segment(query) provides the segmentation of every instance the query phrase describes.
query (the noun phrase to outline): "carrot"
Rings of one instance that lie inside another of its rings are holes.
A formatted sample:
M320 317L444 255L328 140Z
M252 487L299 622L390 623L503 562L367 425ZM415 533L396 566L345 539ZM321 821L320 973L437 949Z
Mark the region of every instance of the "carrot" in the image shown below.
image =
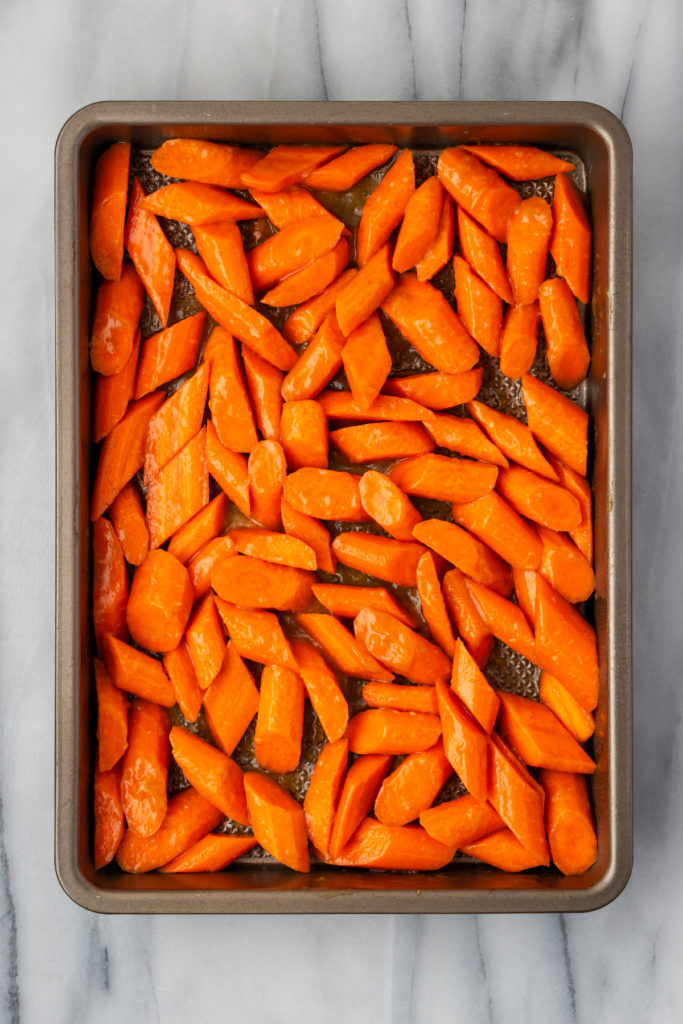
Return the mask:
M425 454L402 460L394 464L389 471L389 477L404 491L410 495L438 500L462 503L475 500L489 493L494 487L499 471L496 466L437 454Z
M554 381L563 390L570 390L577 386L587 375L591 357L575 300L566 282L561 278L554 278L544 282L539 289L539 306L546 339L548 365Z
M170 756L169 735L170 725L168 713L156 704L138 698L132 702L129 712L128 746L122 760L121 789L122 804L129 827L143 837L153 835L161 825L167 812L167 779Z
M440 720L443 733L443 749L448 760L469 792L478 800L485 801L487 794L487 752L488 740L487 735L465 709L454 692L441 681L437 681L436 688Z
M435 551L467 576L494 589L505 596L510 595L512 588L512 580L509 568L503 560L484 544L456 524L436 519L431 519L418 524L413 528L413 537Z
M533 633L522 610L516 605L491 589L473 581L468 581L467 585L476 604L489 629L497 639L533 662L537 664L537 652Z
M462 255L477 276L506 303L513 303L512 291L506 270L503 264L499 246L495 239L469 216L462 207L458 207L457 214L458 230Z
M344 368L354 400L360 408L367 409L375 401L391 369L392 362L382 327L378 315L374 312L365 322L361 324L350 334L342 352L342 357Z
M329 842L329 856L334 859L338 857L346 844L373 806L378 792L391 763L391 755L381 754L368 754L358 758L350 767L342 784Z
M476 536L514 568L527 569L536 569L540 563L542 548L540 540L534 529L495 491L491 491L488 495L471 502L453 504L452 509L454 521Z
M379 821L386 825L405 825L418 818L421 812L430 807L440 790L453 773L453 769L445 754L442 742L439 740L433 747L425 751L409 754L397 769L384 779L375 802L375 814Z
M264 210L267 217L276 228L281 229L302 220L315 216L333 216L305 187L296 186L277 192L270 193L254 188L250 189L251 194L257 204Z
M536 147L507 145L465 145L460 147L515 181L526 181L575 170L573 164Z
M167 139L150 157L150 165L161 174L174 178L180 178L228 188L241 188L241 174L263 158L263 153L258 150L211 142L203 139Z
M193 590L187 570L177 558L161 548L150 552L144 562L137 568L131 585L126 612L126 620L131 637L138 645L151 651L166 652L174 650L179 644L188 621L193 603Z
M91 258L98 271L106 280L120 280L124 251L123 240L126 210L131 146L129 142L119 142L108 147L99 157L95 166L89 230L89 241Z
M546 799L545 816L548 839L553 862L564 875L579 875L588 870L594 863L597 855L597 839L585 779L580 774L544 769L539 774L539 780L544 790Z
M250 513L250 505L249 484L247 460L243 455L233 452L220 442L213 422L209 420L206 425L206 454L209 473L227 496L239 509L247 517Z
M290 314L283 324L282 331L285 338L290 342L296 344L303 344L313 336L327 315L335 308L337 296L358 273L354 267L343 272L338 279L328 286L318 295L305 302Z
M444 186L457 204L479 223L499 242L506 242L509 219L520 202L520 197L499 175L461 147L444 149L438 158L437 173Z
M120 791L120 769L118 765L105 771L95 768L94 777L94 828L93 851L94 866L97 871L114 859L124 834L125 820Z
M520 306L532 304L537 300L539 289L546 275L546 266L550 239L553 223L552 212L547 202L539 196L532 196L521 201L510 220L507 244L507 271L512 287L515 305Z
M480 390L483 370L480 366L462 373L452 374L438 372L390 378L383 387L384 394L399 396L408 399L412 399L429 409L437 410L450 409L473 399Z
M242 358L251 406L257 427L264 439L278 440L280 435L282 400L281 389L283 373L245 346L242 351Z
M549 459L558 475L561 485L576 497L581 507L582 519L580 525L568 533L570 537L592 566L593 562L592 498L590 485L584 476L580 474L550 454Z
M416 585L417 564L424 551L422 545L412 542L402 541L362 532L345 532L338 535L332 543L332 549L335 555L342 563L368 575L403 586L412 587Z
M139 565L147 556L149 544L149 534L139 493L134 483L129 481L122 489L112 503L109 510L111 521L127 562L133 565Z
M454 291L458 314L468 332L483 349L491 356L498 357L502 330L502 302L498 295L483 281L472 272L468 264L460 257L455 255L453 261L455 287Z
M314 583L312 589L317 600L334 615L340 618L355 618L362 608L368 607L388 612L406 625L411 626L414 622L395 597L383 587L369 587Z
M194 226L193 234L199 255L204 262L210 275L223 287L237 295L250 306L255 301L240 230L235 222L223 221L203 226Z
M203 427L156 475L148 484L146 516L150 537L150 548L154 549L166 540L209 502L209 476L206 443L206 431Z
M207 594L194 608L185 633L185 640L196 674L200 688L204 691L210 686L221 668L225 655L225 637L213 594Z
M364 510L396 540L409 542L413 540L412 528L422 520L420 515L407 497L394 482L384 474L370 469L360 479L359 485L361 502Z
M540 443L574 472L585 477L587 466L588 431L588 414L568 398L530 374L525 374L522 378L522 392L526 409L529 428Z
M422 614L435 641L448 656L452 658L455 644L455 640L451 623L444 599L434 556L431 551L427 551L421 557L418 563L416 575L416 583Z
M374 708L389 708L402 711L419 712L438 715L438 706L436 694L434 687L430 685L404 685L391 683L369 682L364 685L362 692L363 698L366 704Z
M102 440L122 418L133 396L140 345L140 334L139 329L136 333L130 357L121 370L107 376L97 375L94 386L93 401L93 419L92 440L96 443Z
M358 272L337 295L335 307L338 324L344 337L348 337L375 312L391 291L394 283L394 275L391 262L391 246L387 243L379 248L367 261Z
M345 340L340 332L335 315L332 311L327 316L313 339L299 357L297 362L284 379L281 390L283 398L287 401L315 398L342 366L342 352Z
M236 550L241 554L256 557L268 562L300 569L316 570L316 558L314 550L304 542L292 537L275 532L256 528L231 529L229 536Z
M385 611L364 607L354 619L354 632L356 637L379 662L397 674L402 675L416 683L430 684L448 678L451 667L449 659L438 647Z
M261 300L263 304L278 308L299 304L317 295L338 278L349 262L350 254L349 245L345 238L341 238L329 252L315 259L285 277L281 281L262 296Z
M313 189L332 191L346 191L376 168L387 162L397 150L397 146L386 144L369 144L354 147L307 175L305 181L306 185Z
M124 238L126 249L134 264L139 276L160 320L162 329L167 324L173 292L175 271L175 260L172 246L166 237L154 213L145 207L145 194L139 179L135 177L132 184Z
M328 468L328 442L327 419L320 405L314 400L297 401L285 402L282 409L281 432L281 441L288 467L293 470L308 466L318 468Z
M433 241L415 265L418 281L427 281L434 277L450 260L453 254L455 231L455 205L449 195L444 192L440 218L436 235Z
M327 862L346 867L362 867L379 870L416 871L438 870L444 867L453 859L456 849L444 845L430 838L421 827L412 825L406 826L386 825L367 817L358 827L338 857L333 860L326 858Z
M549 865L549 857L544 824L544 794L542 789L497 734L493 732L488 746L489 766L488 799L515 837L539 864Z
M343 226L342 222L333 217L316 215L289 225L259 244L247 254L247 261L255 294L262 294L283 278L299 270L311 261L319 258L330 252L339 242Z
M251 452L258 442L256 427L241 362L234 339L224 328L217 326L212 332L210 339L217 347L211 351L209 386L209 407L216 432L223 445L235 452ZM194 377L203 369L207 371L205 350L205 366L199 369Z
M194 789L189 787L169 799L166 817L156 833L149 837L141 837L130 829L125 832L117 853L117 861L122 870L133 873L139 873L156 869L169 862L190 848L220 823L223 817L222 813Z
M324 854L328 852L332 827L346 771L348 756L348 741L345 736L324 746L316 762L311 779L303 803L307 835L315 847Z
M308 696L329 741L333 742L339 739L345 734L348 723L349 710L347 701L334 674L316 648L306 640L292 640L292 649Z
M540 322L540 313L537 301L527 306L509 307L504 316L499 356L500 360L500 370L503 375L513 379L519 379L531 369L536 356L538 341L538 330Z
M310 867L304 811L297 801L274 781L259 773L251 771L245 774L244 782L249 816L255 837L262 847L277 860L296 871L308 872Z
M228 644L221 668L208 689L204 692L203 701L206 720L213 738L225 755L231 756L258 711L259 694L251 674L245 665L232 639Z
M538 854L532 852L522 845L509 828L503 828L461 846L461 852L506 872L518 872L544 865L549 862Z
M126 608L129 594L128 579L123 552L111 523L102 517L93 522L92 532L93 554L93 622L97 650L101 649L103 638L106 634L112 634L122 640L128 640L128 630L126 620Z
M210 278L202 260L189 250L176 249L176 259L178 267L193 287L197 299L206 310L220 325L263 358L282 370L290 370L298 357L277 330L268 320L236 295L222 287Z
M587 741L595 731L595 723L593 714L583 708L567 689L547 670L542 670L539 685L539 698L555 715L576 740L582 743Z
M398 279L389 295L382 304L381 308L422 357L437 370L453 374L461 373L472 368L478 359L478 347L441 292L428 282L421 282L409 275Z
M164 668L171 682L176 700L185 719L191 722L195 722L201 709L203 698L203 691L199 685L190 654L185 644L181 643L175 650L166 653L163 658Z
M403 273L414 267L425 254L436 238L439 226L444 195L443 185L435 175L426 179L416 190L408 201L398 235L392 262L395 272Z
M566 600L573 604L587 600L595 589L595 577L589 562L567 535L553 531L539 525L536 528L543 545L543 553L538 571Z
M149 487L153 479L200 431L203 420L209 382L208 366L202 366L165 401L158 411L150 419L146 428L143 473L143 485Z
M339 450L346 461L355 464L386 459L394 459L423 454L434 450L435 443L421 425L415 423L397 422L380 422L348 426L331 432L329 438L332 444Z
M553 231L550 242L550 250L556 265L556 273L565 280L578 300L584 304L588 303L590 294L591 244L591 228L585 208L577 188L566 174L560 174L555 179L553 202Z
M306 467L287 475L284 485L284 500L297 511L318 519L335 520L346 522L363 522L368 518L361 504L358 477L346 472Z
M528 570L513 569L513 579L516 599L519 606L522 610L528 622L532 629L534 628L535 618L536 582L538 577L536 572Z
M249 825L243 772L233 760L199 737L181 727L176 726L171 729L170 736L173 757L187 779L197 792L221 811L223 815L243 825Z
M332 159L343 151L344 146L320 146L280 145L274 147L258 162L241 175L241 184L249 188L257 188L267 192L276 192L295 184L318 167Z
M111 634L105 634L102 643L102 652L108 674L115 686L144 699L168 708L173 707L175 700L171 684L163 669L161 662L121 641Z
M328 418L353 421L383 420L402 421L421 421L430 418L431 414L430 410L407 398L379 394L368 408L364 408L359 405L350 391L336 390L323 392L318 396L318 400Z
M248 476L251 517L258 523L269 529L277 530L282 527L280 507L287 466L283 449L278 441L266 440L257 443L250 454L248 461Z
M451 681L451 687L473 717L487 734L491 733L495 725L500 703L500 699L489 683L473 657L459 637L455 644Z
M334 615L311 613L297 615L296 621L320 646L338 670L348 676L390 682L394 679L392 673L379 664Z
M599 677L597 645L595 631L571 604L564 600L542 577L537 577L536 584L535 620L536 644L541 666L551 671L576 699L586 711L592 711L597 705Z
M221 533L225 527L227 510L227 500L225 494L220 494L206 505L171 537L168 547L168 552L185 564L202 548Z
M105 280L100 283L97 292L90 343L90 359L93 370L106 376L121 372L129 360L134 347L138 324L144 301L144 287L132 263L125 262L119 279L110 281Z
M257 845L256 839L250 836L214 834L210 834L197 842L188 850L159 869L163 873L214 872L223 870L235 860Z
M351 719L347 732L350 752L361 754L388 754L392 755L407 754L425 750L433 746L441 736L441 725L438 717L434 715L400 711L393 709L372 709L358 713Z
M433 416L430 420L425 421L425 426L439 447L446 448L466 456L506 468L508 464L507 460L496 444L489 440L477 424L466 418L445 414Z
M521 466L512 466L498 474L497 489L517 513L551 529L561 531L572 529L579 525L582 518L580 506L577 499L558 484L552 482Z
M501 704L498 725L500 734L507 744L527 765L569 772L594 773L596 764L586 753L545 704L514 694L501 692L500 697Z
M236 221L259 218L263 216L261 208L221 188L197 182L178 182L164 186L144 197L141 203L143 209L155 215L189 224L194 227L226 221Z
M314 551L318 570L329 573L334 573L336 569L336 560L333 556L331 546L331 537L326 527L318 519L296 510L283 498L281 505L281 513L283 525L286 534L303 542Z
M138 363L134 398L139 399L163 384L184 374L195 366L207 312L202 311L185 318L145 339L142 345Z
M267 665L280 665L296 670L297 666L289 644L282 630L276 615L272 612L259 609L246 609L238 608L217 596L216 604L225 626L238 654L243 658Z
M283 774L296 770L300 760L304 710L304 688L300 675L288 668L270 665L265 667L262 673L258 712L253 744L256 761L264 769Z
M97 699L97 732L98 746L97 767L100 772L107 772L117 764L125 752L128 740L128 703L123 692L113 685L104 664L99 658L94 658L94 670Z
M482 668L487 662L494 647L494 638L468 588L466 578L458 569L454 568L446 573L443 580L442 588L447 608L456 627L477 664Z
M281 611L302 611L312 599L311 586L313 575L308 571L284 565L280 565L247 555L234 555L220 560L214 568L211 578L213 589L225 600L231 600L237 607L254 608L269 608Z
M468 793L458 798L424 810L419 815L420 824L432 838L447 845L462 848L502 827L503 823L499 815L488 803L477 800Z
M467 410L486 432L491 440L507 458L541 475L552 481L557 482L557 475L539 449L529 428L514 417L503 413L480 402L474 401L467 404Z
M383 246L400 222L409 201L415 190L415 172L413 155L410 150L404 149L399 154L374 191L365 202L356 235L356 246L357 262L362 266Z
M230 536L223 535L207 542L186 564L189 577L193 588L194 600L198 601L208 593L211 588L211 576L216 565L223 559L236 553L236 547Z

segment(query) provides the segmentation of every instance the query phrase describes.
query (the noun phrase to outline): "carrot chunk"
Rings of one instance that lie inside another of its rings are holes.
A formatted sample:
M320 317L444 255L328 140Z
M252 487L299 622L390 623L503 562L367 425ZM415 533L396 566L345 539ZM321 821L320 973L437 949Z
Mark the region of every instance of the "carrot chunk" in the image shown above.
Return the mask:
M566 174L559 174L555 180L553 203L553 231L550 243L550 250L556 264L557 274L565 279L571 290L578 300L583 303L588 303L590 295L591 235L590 223L580 195L576 187Z
M257 427L264 439L278 440L280 436L281 410L283 402L281 391L283 376L282 372L245 346L242 351L242 358L252 410Z
M443 749L448 760L472 796L479 800L485 800L487 795L487 752L488 740L487 735L461 703L454 691L439 680L436 685L439 714L443 735Z
M122 870L133 873L139 873L157 869L187 850L219 824L223 817L222 813L194 789L190 786L169 799L166 818L153 836L142 837L130 829L125 832L117 853L117 861Z
M145 207L145 193L138 178L134 178L130 197L128 214L125 231L125 247L135 266L139 276L160 320L162 328L166 327L173 293L175 270L175 260L172 246L166 237L154 213Z
M257 443L248 458L248 476L251 517L258 523L269 529L278 530L282 525L280 508L287 468L284 452L279 442L270 440L265 440Z
M374 679L386 682L392 682L393 674L377 662L334 615L311 613L297 615L297 623L317 642L339 671L352 677Z
M539 305L543 327L546 337L548 365L554 381L562 390L570 390L577 386L587 375L591 357L575 299L563 278L554 278L544 282L539 289Z
M533 196L522 201L511 218L509 227L507 245L507 271L512 287L515 305L522 306L531 304L537 300L539 289L546 275L546 266L550 239L553 223L552 213L547 202L539 196Z
M228 188L241 188L241 175L262 159L263 153L259 150L211 142L205 140L179 138L166 140L152 155L150 159L151 166L161 174L174 178L180 178Z
M203 702L203 691L199 685L190 654L185 643L181 643L175 650L166 653L163 658L164 668L171 682L175 697L184 717L191 722L196 721Z
M318 257L314 258L299 269L289 274L262 296L261 302L266 305L277 308L295 305L306 301L322 292L327 286L336 281L349 262L350 256L349 244L345 238L341 238L331 250Z
M225 639L213 594L207 594L195 607L185 633L185 640L196 674L200 688L204 691L210 686L219 671L225 656Z
M387 395L394 395L413 400L423 406L433 410L449 409L462 404L474 398L480 390L483 372L481 366L456 374L436 372L413 376L395 377L386 381L382 392Z
M461 373L472 368L478 360L477 344L468 332L441 292L428 282L420 282L414 277L407 275L397 279L391 292L381 305L382 309L421 356L437 370L452 374Z
M466 577L455 567L445 574L443 582L443 592L447 607L458 632L459 632L473 657L480 667L486 664L494 646L494 638L468 587Z
M467 576L496 590L505 596L510 595L512 588L512 580L509 568L503 560L484 544L456 524L440 520L433 519L417 524L413 531L414 538L435 551Z
M571 538L590 564L593 565L593 536L592 513L592 498L590 485L585 477L569 466L561 462L550 454L549 459L559 478L560 484L576 497L581 507L582 519L580 524L572 530L568 531Z
M209 379L208 366L202 366L170 397L150 419L146 429L143 474L143 485L149 487L152 480L200 431L204 415Z
M407 398L379 394L368 408L361 407L348 390L324 391L318 396L318 400L328 418L355 421L381 420L402 421L419 421L429 419L431 415L430 410Z
M444 195L444 189L437 176L430 176L418 187L408 201L398 235L392 262L393 269L402 274L414 267L425 254L435 239L438 231Z
M235 452L251 452L258 442L256 427L241 362L234 339L224 329L219 326L213 329L210 340L218 339L217 346L212 352L209 383L209 407L218 438L225 446Z
M362 532L349 531L337 535L332 544L332 549L336 557L344 564L374 577L404 586L412 587L416 585L417 564L425 549L421 545L414 542L402 541Z
M329 252L336 246L339 241L343 227L342 222L332 217L313 216L289 225L259 244L247 254L247 262L255 294L262 294L282 279Z
M171 708L175 701L172 687L160 661L119 640L111 634L106 634L102 640L103 656L109 676L116 687L165 707Z
M454 291L458 314L468 332L483 349L491 356L498 357L502 330L502 300L488 285L472 272L466 261L456 255L453 259L455 287Z
M283 325L282 330L284 337L290 342L296 344L303 344L313 336L328 314L335 309L337 296L358 273L354 267L345 271L338 279L328 286L319 294L304 303L291 313Z
M432 838L440 842L460 849L502 827L503 823L499 815L488 803L475 799L472 795L467 794L461 797L424 810L419 815L420 824Z
M500 348L500 370L503 375L513 379L519 379L531 369L535 358L538 344L538 332L540 321L540 312L537 301L527 306L510 306L504 316Z
M462 147L443 149L438 160L437 173L444 186L458 205L479 223L499 242L506 242L509 221L520 200L518 194L495 172Z
M108 147L97 160L95 167L89 234L90 253L94 264L104 278L111 281L120 279L124 253L124 235L131 147L130 142L118 142Z
M499 732L508 745L527 765L567 772L591 773L595 771L596 764L585 752L552 712L543 704L515 694L500 692L501 707L499 721Z
M326 527L318 519L294 509L283 497L281 504L281 511L283 526L286 534L303 542L314 551L318 570L329 573L335 573L337 561L333 556L331 546L331 537Z
M411 626L413 621L403 607L392 594L383 587L368 587L315 583L312 588L316 599L334 615L343 618L354 618L365 607L386 611L406 625Z
M339 739L345 734L348 723L349 711L347 701L334 674L316 648L306 640L292 640L292 649L308 696L329 741L333 742Z
M280 145L274 147L255 164L242 174L241 182L244 187L261 189L266 192L276 192L295 184L318 167L336 157L344 150L344 146L322 146Z
M301 757L304 709L304 687L301 677L291 669L276 665L265 666L262 674L256 727L254 735L254 754L259 765L264 769L284 774L295 770Z
M473 717L487 734L491 733L495 725L501 700L492 688L475 660L459 637L455 644L451 680L451 687Z
M296 670L297 666L289 644L283 632L276 615L272 612L259 609L246 609L238 608L217 596L216 603L221 617L238 654L243 658L267 665L280 665Z
M147 556L149 545L149 534L139 492L133 482L129 482L122 489L112 503L109 510L110 518L127 562L132 565L139 565Z
M125 831L125 820L120 791L120 767L117 765L105 771L95 768L94 777L94 832L93 849L94 866L97 871L113 860L116 855Z
M314 216L333 216L311 193L307 188L300 186L295 186L276 192L267 192L251 187L250 192L255 201L264 211L269 220L276 228L280 229Z
M231 529L229 536L239 554L252 556L268 562L300 569L316 570L316 560L315 551L306 543L294 537L271 531L255 528Z
M202 428L151 480L148 487L146 515L150 538L150 548L154 549L166 540L209 502L209 476L206 443L206 429Z
M451 664L448 658L438 647L386 612L366 607L359 612L354 621L354 632L356 637L379 662L397 674L402 675L416 683L432 684L437 680L445 680L450 676Z
M138 399L166 383L184 374L195 365L207 314L202 311L185 318L148 337L142 344L137 371L134 397Z
M313 338L283 381L282 386L282 396L287 401L315 398L342 366L342 352L345 340L340 331L334 312L330 312Z
M249 824L246 801L243 772L233 760L196 735L181 727L176 726L171 729L170 736L173 757L192 786L207 800L215 806L227 817L244 825Z
M462 255L475 273L500 299L509 304L513 302L512 291L506 270L503 264L499 246L495 239L469 216L462 207L458 207L457 214L458 230Z
M328 468L328 440L327 419L323 410L319 403L311 399L285 402L282 408L281 429L280 439L289 469L296 470L307 466L317 468Z
M128 630L126 620L126 609L129 591L127 573L122 549L111 523L107 519L99 518L93 524L92 532L93 554L93 622L97 650L101 648L103 639L106 634L112 634L122 640L128 640Z
M186 523L171 537L168 547L168 552L173 555L181 562L185 564L209 542L217 537L225 527L227 508L227 500L225 494L219 494Z
M314 189L332 191L346 191L377 167L387 162L397 150L396 146L388 144L368 144L354 147L308 174L305 180L307 186Z
M324 746L316 762L311 779L303 803L308 838L318 850L324 854L328 852L332 827L346 771L348 758L348 741L345 736Z
M544 823L544 794L541 787L499 737L493 732L488 746L489 758L489 772L488 799L515 837L539 864L549 865L549 856Z
M518 840L510 829L502 828L483 837L463 845L460 850L466 854L506 872L517 872L524 871L537 866L547 865L548 861L545 857L530 851Z
M188 621L194 598L192 585L186 568L176 557L161 548L150 552L146 560L137 568L131 585L126 612L126 620L132 639L139 645L151 651L166 652L174 650L179 644Z
M348 867L362 867L379 870L421 871L438 870L446 866L453 858L455 851L454 847L445 846L428 836L424 829L413 825L403 826L387 825L367 817L359 826L338 857L332 860L328 857L326 862Z
M357 258L359 265L363 265L383 246L399 223L409 201L415 190L415 173L413 153L409 150L403 149L383 177L376 189L365 202L357 231L356 244Z
M456 216L455 205L449 195L444 193L442 208L436 235L433 241L415 265L418 281L428 281L447 265L453 254Z
M536 147L508 145L466 145L460 147L515 181L525 181L573 171L573 164Z
M209 273L220 285L236 295L249 305L254 303L254 295L240 230L236 223L229 221L193 227L193 234L199 255L204 262Z
M263 211L257 206L233 194L215 186L194 182L180 182L167 185L147 195L140 203L143 209L159 216L189 224L194 227L225 221L236 221L263 217Z
M175 858L159 870L163 873L213 872L223 870L235 860L257 845L256 839L250 836L210 834L197 842L184 853Z
M409 499L393 481L384 474L369 469L360 479L359 486L362 506L366 513L396 540L409 542L413 540L413 527L421 521L421 517Z
M243 455L233 452L220 442L213 421L208 420L206 426L206 454L209 474L213 477L227 497L234 503L245 516L250 516L250 498L247 460Z
M350 767L343 782L329 842L329 854L332 859L336 858L373 806L377 794L391 764L391 755L379 754L368 754L358 758Z
M435 446L434 442L421 425L415 423L397 422L381 422L348 426L331 432L329 436L330 442L338 449L348 462L355 464L386 459L395 459L418 455L433 451Z
M511 466L499 474L496 487L516 512L550 529L560 531L569 530L578 526L582 520L581 510L577 499L562 487L521 466Z
M346 472L305 467L287 475L283 492L285 500L295 510L318 519L335 520L346 522L363 522L368 518L361 504L358 477Z
M399 711L392 709L373 709L359 713L351 719L347 733L350 751L359 754L388 754L392 755L407 754L428 749L436 743L441 734L441 725L438 717L434 715Z
M102 440L122 418L134 394L135 379L140 347L140 334L139 329L136 333L130 357L121 370L107 376L98 374L94 384L92 439L96 443Z
M427 684L423 686L376 682L368 682L363 688L362 694L366 704L374 708L391 708L402 711L420 712L438 715L438 706L435 688Z
M132 353L144 300L144 286L133 264L125 261L119 278L100 282L96 296L92 330L90 338L90 359L93 370L106 376L118 373L123 370Z
M231 756L257 712L259 701L259 694L251 674L245 665L233 641L229 641L223 662L219 671L211 685L203 694L203 703L207 722L212 736L220 748L226 755Z
M312 572L284 565L280 565L247 555L236 555L221 559L214 568L211 578L213 588L221 597L234 603L239 607L252 608L269 608L281 611L302 611L311 600L311 585L314 578Z
M473 401L467 404L467 409L471 416L478 422L501 452L509 459L557 483L557 475L539 449L529 428L513 416L505 414L478 401Z
M595 577L590 564L586 558L567 535L537 525L537 529L543 545L543 552L538 571L566 600L573 604L587 600L595 589Z
M533 662L537 661L537 652L533 633L522 610L516 605L491 589L473 581L468 581L467 585L474 600L489 629L497 639Z
M168 713L156 704L138 698L132 702L129 712L128 746L122 762L121 787L122 804L129 828L143 836L153 835L161 825L167 813L167 779L170 756L169 734L170 726Z
M525 569L536 569L540 563L542 551L542 545L538 536L532 526L528 523L494 490L487 495L471 502L452 504L452 511L455 522L476 536L514 568Z
M402 460L394 464L389 471L389 477L407 494L432 499L459 503L473 501L487 494L494 488L499 471L497 466L430 453Z
M585 477L587 466L588 432L588 414L568 398L528 373L522 377L522 391L526 409L529 428L538 441L550 452L576 473Z
M263 848L277 860L294 870L306 873L310 870L305 816L302 808L296 800L274 781L257 772L247 772L244 780L249 816L255 837Z
M367 261L337 296L335 306L338 323L344 337L348 337L375 312L391 291L394 283L394 275L391 258L391 246L387 243L377 250Z
M421 557L418 563L416 575L416 583L423 616L435 641L448 656L452 659L455 642L452 626L444 598L434 556L431 551L427 551Z
M539 685L539 698L551 710L578 742L586 742L593 734L595 730L595 723L593 714L583 708L567 689L548 670L542 670Z
M392 362L378 314L374 313L350 333L342 352L342 357L344 368L354 400L360 408L366 409L371 406L379 394L391 369Z
M595 861L597 853L597 839L586 786L585 778L580 774L543 769L539 774L539 780L544 790L546 799L545 815L548 840L553 861L564 875L578 875L588 870Z
M439 447L446 448L466 456L506 468L509 462L493 441L489 440L479 426L469 418L445 414L435 415L429 420L425 421L425 426Z
M124 693L113 684L103 663L99 658L94 658L95 683L97 698L97 733L98 747L97 766L100 772L107 772L117 764L125 752L128 741L128 703Z
M572 694L585 710L592 711L597 704L599 679L597 645L595 631L573 606L566 601L541 577L537 577L535 615L536 645L542 668L548 668Z
M388 825L405 825L418 818L421 812L430 807L440 790L453 773L453 769L445 754L442 742L439 740L433 747L423 752L418 752L408 755L398 768L387 777L382 784L375 802L375 814L379 821Z

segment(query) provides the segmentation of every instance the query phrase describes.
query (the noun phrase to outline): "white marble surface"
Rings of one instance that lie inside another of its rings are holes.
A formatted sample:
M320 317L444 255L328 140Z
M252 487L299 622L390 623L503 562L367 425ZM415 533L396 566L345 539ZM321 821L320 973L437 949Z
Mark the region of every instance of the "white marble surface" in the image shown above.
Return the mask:
M682 220L683 6L676 0L469 0L146 0L1 0L0 5L0 67L2 178L0 450L2 461L0 631L0 1020L3 1024L175 1022L388 1022L675 1024L683 1019L682 916L683 809L681 580L683 576L681 439L683 435L683 297ZM628 889L612 906L582 917L104 918L80 910L59 890L52 864L53 666L53 376L52 149L60 126L73 111L90 101L116 98L579 99L599 102L624 118L635 147L634 576L636 804L635 867Z

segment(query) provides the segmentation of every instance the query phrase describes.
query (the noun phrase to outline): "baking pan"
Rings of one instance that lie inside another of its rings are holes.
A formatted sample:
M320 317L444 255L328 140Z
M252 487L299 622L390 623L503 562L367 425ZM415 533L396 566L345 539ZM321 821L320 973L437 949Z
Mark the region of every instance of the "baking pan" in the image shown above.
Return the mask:
M622 124L604 108L584 103L421 103L123 102L94 104L75 113L64 126L57 141L55 218L56 248L56 665L55 858L57 875L66 893L81 906L101 912L174 913L412 913L586 911L605 905L621 891L629 878L632 857L631 628L630 568L631 348L631 146ZM96 873L92 861L92 770L94 722L89 605L90 382L88 341L95 277L89 260L87 230L93 165L100 152L114 140L128 140L143 150L179 135L245 144L393 142L419 150L436 150L463 142L520 142L573 154L583 171L594 232L594 266L591 310L592 365L583 396L592 418L596 583L593 611L600 655L600 693L593 750L598 766L591 786L599 846L597 863L583 876L565 878L551 868L511 875L471 862L455 863L439 873L400 873L342 870L314 864L310 875L298 875L270 862L239 864L217 875L127 875L114 868Z

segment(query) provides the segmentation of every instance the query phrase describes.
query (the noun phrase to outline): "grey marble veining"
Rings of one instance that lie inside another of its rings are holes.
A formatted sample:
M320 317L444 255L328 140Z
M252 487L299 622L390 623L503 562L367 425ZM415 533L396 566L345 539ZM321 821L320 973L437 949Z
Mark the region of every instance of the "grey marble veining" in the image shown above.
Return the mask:
M682 214L683 6L675 0L468 0L183 0L117 0L5 0L0 5L0 53L3 239L0 284L3 335L0 414L2 584L0 598L0 1020L3 1024L254 1021L268 1024L356 1022L506 1024L677 1024L683 1017L681 878L683 831L682 685L683 473L683 305ZM91 101L116 98L259 99L582 99L601 103L625 119L635 150L634 505L636 818L634 873L627 890L612 906L585 916L289 918L101 918L76 908L60 891L52 866L53 652L53 418L52 154L59 127L74 110Z

